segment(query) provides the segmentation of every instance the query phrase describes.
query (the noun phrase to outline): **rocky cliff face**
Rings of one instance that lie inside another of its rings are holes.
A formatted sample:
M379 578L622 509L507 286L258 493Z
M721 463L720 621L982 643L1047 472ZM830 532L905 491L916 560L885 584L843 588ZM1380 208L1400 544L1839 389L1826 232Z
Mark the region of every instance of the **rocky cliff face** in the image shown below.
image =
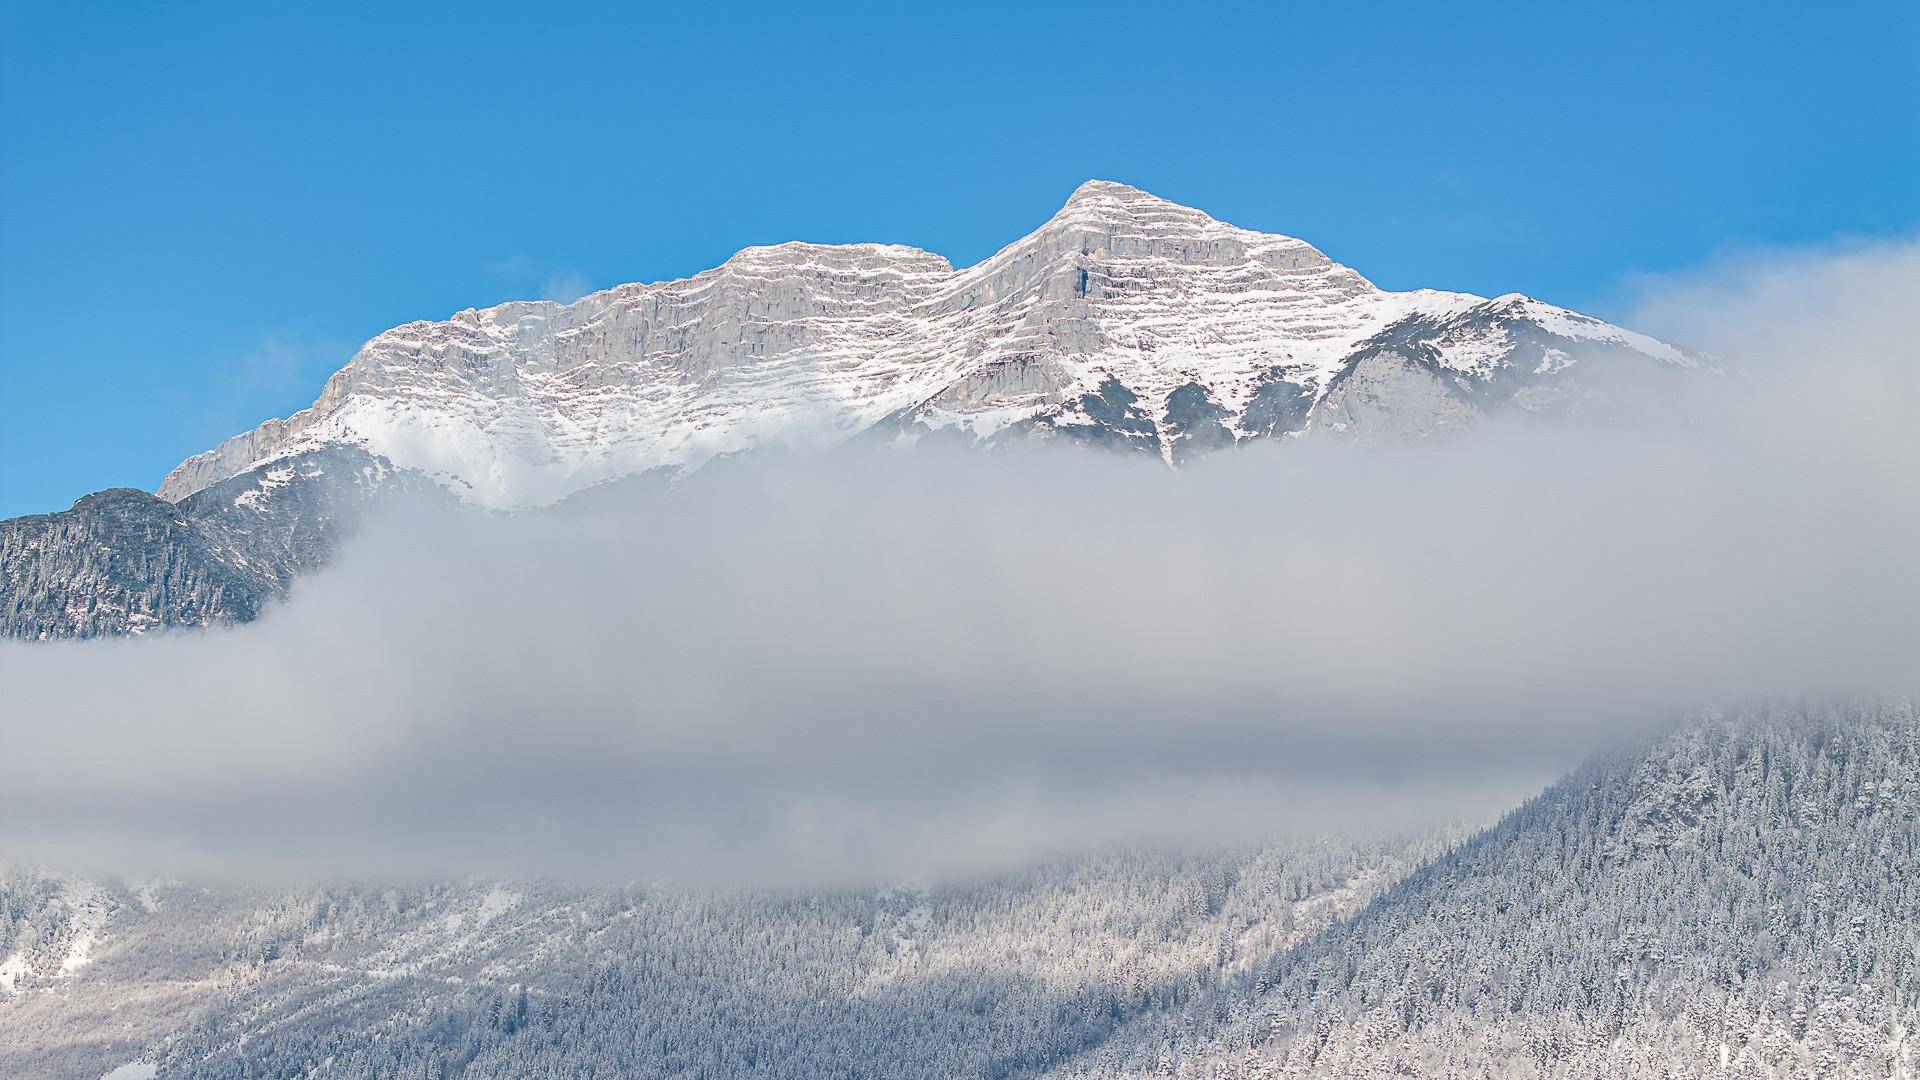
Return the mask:
M444 499L440 489L418 476L401 472L356 447L334 446L299 453L224 480L175 503L135 489L113 489L84 497L69 511L0 521L0 636L30 639L81 637L142 632L164 626L195 626L252 619L285 592L299 572L321 564L372 508L407 491Z
M1515 295L1494 300L1438 291L1386 292L1299 239L1244 230L1121 184L1086 183L1049 222L976 266L956 271L942 257L902 246L789 244L744 250L719 268L684 280L617 287L570 304L516 303L398 327L366 343L307 411L265 424L179 466L159 490L172 501L278 456L326 445L350 444L434 477L469 500L488 506L542 505L600 481L661 466L694 467L713 456L764 447L820 449L872 429L913 437L941 431L975 440L1062 436L1155 452L1175 462L1249 438L1295 435L1314 428L1353 434L1427 434L1460 426L1496 408L1569 409L1593 396L1583 377L1594 366L1692 371L1711 361L1630 332Z

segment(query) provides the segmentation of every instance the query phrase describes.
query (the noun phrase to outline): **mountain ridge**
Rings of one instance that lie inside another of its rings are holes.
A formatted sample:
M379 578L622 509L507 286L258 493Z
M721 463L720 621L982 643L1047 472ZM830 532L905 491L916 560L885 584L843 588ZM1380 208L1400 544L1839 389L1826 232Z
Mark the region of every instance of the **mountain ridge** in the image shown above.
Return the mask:
M977 441L1087 426L1084 398L1113 378L1138 398L1145 420L1132 443L1177 460L1167 410L1176 392L1220 411L1214 444L1299 433L1317 426L1303 414L1282 430L1246 413L1263 396L1310 397L1327 431L1366 428L1365 412L1328 399L1367 342L1414 318L1439 338L1422 362L1442 382L1484 383L1508 358L1513 327L1540 332L1562 343L1543 376L1566 371L1594 347L1664 367L1711 368L1711 359L1513 293L1492 299L1436 290L1386 292L1302 239L1248 230L1120 183L1085 182L1047 222L972 266L956 269L942 256L906 245L789 243L745 248L714 268L684 279L614 286L572 302L517 301L404 324L373 337L326 385L313 407L264 423L180 464L158 489L171 501L281 455L344 442L432 476L467 499L492 508L544 505L597 482L662 466L695 468L712 456L762 447L819 450L887 422L909 437L949 429ZM1407 425L1424 434L1470 422L1444 399ZM1433 391L1419 372L1393 371L1387 381Z

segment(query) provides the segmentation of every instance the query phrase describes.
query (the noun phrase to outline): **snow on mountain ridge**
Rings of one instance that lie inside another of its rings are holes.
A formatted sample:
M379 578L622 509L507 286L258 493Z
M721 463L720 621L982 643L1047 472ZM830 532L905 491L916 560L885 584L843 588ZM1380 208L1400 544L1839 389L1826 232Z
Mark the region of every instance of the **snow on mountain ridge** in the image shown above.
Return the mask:
M1070 425L1088 397L1113 380L1134 399L1136 436L1173 454L1176 400L1208 417L1214 441L1297 430L1301 416L1279 426L1248 419L1277 387L1317 404L1363 343L1410 316L1443 321L1489 303L1471 295L1431 291L1388 293L1300 239L1237 228L1201 212L1117 183L1090 180L1038 229L971 267L955 270L944 257L902 245L789 243L744 249L715 268L681 280L616 286L568 304L528 300L402 325L373 338L328 382L314 407L274 420L181 464L159 488L171 500L276 458L330 444L352 444L430 475L484 506L537 506L599 481L659 466L695 467L716 454L770 446L800 450L827 447L890 419L917 430L955 429L985 439L1021 424ZM1482 376L1505 356L1497 340L1436 353L1438 363ZM1648 339L1593 322L1642 355L1670 347ZM1512 317L1534 322L1561 309L1539 305ZM1586 330L1583 317L1561 312L1564 328Z

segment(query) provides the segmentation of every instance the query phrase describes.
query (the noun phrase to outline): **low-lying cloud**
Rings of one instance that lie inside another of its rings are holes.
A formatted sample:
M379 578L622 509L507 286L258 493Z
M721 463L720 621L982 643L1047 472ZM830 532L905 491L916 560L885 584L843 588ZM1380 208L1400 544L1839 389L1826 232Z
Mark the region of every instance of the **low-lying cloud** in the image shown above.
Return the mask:
M1398 827L1497 811L1594 748L1704 704L1755 695L1902 692L1920 665L1920 439L1911 435L1919 327L1879 282L1847 288L1864 257L1920 295L1920 248L1910 245L1662 284L1641 324L1750 363L1714 416L1683 432L1492 425L1467 438L1418 446L1267 445L1175 473L1153 462L1084 453L868 453L714 466L673 492L580 516L402 513L377 523L268 618L240 629L4 649L0 845L17 855L140 869L259 869L305 873L556 873L806 883L975 872L1062 850L1120 842L1228 843L1271 832Z

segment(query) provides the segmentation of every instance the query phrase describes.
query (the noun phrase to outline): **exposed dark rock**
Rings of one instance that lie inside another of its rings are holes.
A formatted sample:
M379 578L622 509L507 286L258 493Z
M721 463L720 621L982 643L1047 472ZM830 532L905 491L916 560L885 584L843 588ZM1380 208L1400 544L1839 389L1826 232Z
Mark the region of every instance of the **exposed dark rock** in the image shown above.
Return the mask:
M1038 419L1037 426L1058 437L1089 446L1156 453L1161 449L1159 433L1151 418L1141 406L1139 397L1112 375L1108 375L1093 392L1080 395L1066 410Z
M1239 422L1240 430L1251 436L1278 437L1299 432L1305 428L1309 413L1314 403L1314 394L1311 389L1288 380L1276 369L1271 369L1256 387Z
M1183 464L1212 451L1231 446L1234 441L1234 434L1223 421L1229 415L1227 410L1214 401L1204 386L1192 381L1175 389L1168 399L1164 416L1164 423L1172 461L1176 464Z

